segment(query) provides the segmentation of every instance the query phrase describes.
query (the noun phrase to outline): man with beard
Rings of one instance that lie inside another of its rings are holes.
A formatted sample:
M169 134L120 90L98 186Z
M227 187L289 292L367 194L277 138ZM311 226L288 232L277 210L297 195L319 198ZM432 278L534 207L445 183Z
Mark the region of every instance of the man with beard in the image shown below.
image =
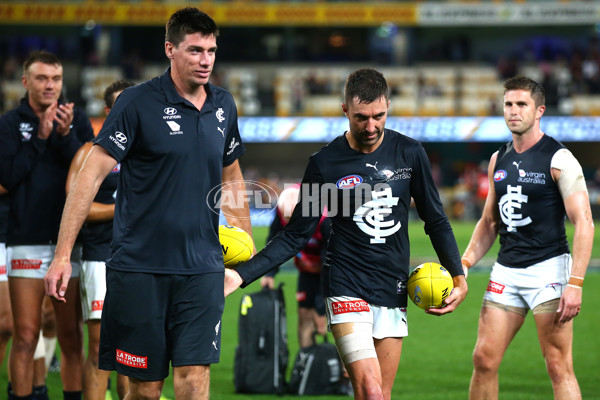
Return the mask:
M361 69L351 74L346 82L343 109L351 128L311 157L302 182L299 201L287 226L255 257L235 269L226 271L225 291L228 295L241 285L245 286L294 255L303 248L314 232L325 207L331 220L331 234L322 273L328 323L340 355L350 376L356 399L390 399L402 349L403 337L407 336L407 296L406 285L409 274L408 214L413 197L419 215L425 222L425 229L441 262L453 274L454 289L442 308L426 310L430 314L441 315L451 312L463 301L468 291L455 239L432 178L429 161L420 143L385 127L389 101L388 86L382 74L372 69Z

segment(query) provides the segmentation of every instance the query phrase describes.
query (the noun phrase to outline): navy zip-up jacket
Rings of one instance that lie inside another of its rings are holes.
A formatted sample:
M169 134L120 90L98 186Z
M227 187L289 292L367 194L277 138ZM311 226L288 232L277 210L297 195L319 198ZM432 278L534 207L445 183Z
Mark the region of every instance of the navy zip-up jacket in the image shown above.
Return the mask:
M51 244L56 242L65 199L65 186L69 165L75 153L85 142L94 139L93 131L88 117L83 111L75 109L70 133L62 137L54 128L47 140L38 139L39 120L25 96L17 108L9 111L0 117L0 184L9 191L10 200L7 245L28 245Z

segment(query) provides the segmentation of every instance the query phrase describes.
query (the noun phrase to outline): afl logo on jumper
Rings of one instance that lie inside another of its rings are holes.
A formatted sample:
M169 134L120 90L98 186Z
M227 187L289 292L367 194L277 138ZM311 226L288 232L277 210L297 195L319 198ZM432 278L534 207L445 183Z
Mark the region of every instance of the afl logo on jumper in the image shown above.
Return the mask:
M177 114L177 110L175 108L171 107L168 107L164 109L164 113L167 115L173 115Z
M495 172L494 176L494 180L495 182L499 182L503 180L507 177L507 172L504 170L499 170Z
M343 177L337 181L336 186L340 189L347 189L352 188L358 185L363 182L363 180L361 176L357 175L350 175Z

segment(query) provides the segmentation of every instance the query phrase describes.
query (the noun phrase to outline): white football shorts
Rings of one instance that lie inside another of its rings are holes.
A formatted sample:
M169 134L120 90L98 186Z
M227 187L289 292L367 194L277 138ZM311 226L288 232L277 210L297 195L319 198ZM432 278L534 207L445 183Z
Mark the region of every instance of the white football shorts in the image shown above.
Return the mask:
M5 243L0 243L0 282L8 281L7 280L7 258L8 260L7 254L6 247Z
M83 321L86 322L90 320L100 320L102 312L103 304L106 292L106 267L105 262L95 261L83 261L81 266L80 283L80 292L81 296Z
M368 323L372 325L372 337L378 339L389 337L405 337L408 335L407 320L407 312L406 308L391 308L380 306L372 305L361 299L347 296L342 296L338 297L326 297L326 311L329 330L332 324L346 323L350 322L357 323Z
M529 309L533 309L537 306L548 301L560 298L569 278L572 264L571 255L567 253L541 262L525 268L509 268L496 262L492 269L488 286L483 298L505 305Z
M38 279L43 279L54 257L55 245L19 245L17 246L8 246L8 277L18 277ZM73 249L71 257L72 273L70 278L78 278L80 273L81 265L81 246L77 243Z

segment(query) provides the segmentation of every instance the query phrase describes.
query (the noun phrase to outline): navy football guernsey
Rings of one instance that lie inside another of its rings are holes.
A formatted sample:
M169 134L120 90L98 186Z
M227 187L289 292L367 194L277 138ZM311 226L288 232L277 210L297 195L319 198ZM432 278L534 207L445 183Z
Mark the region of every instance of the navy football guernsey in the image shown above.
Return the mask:
M556 152L565 147L560 143L545 134L534 146L522 153L516 153L512 142L507 143L499 150L494 171L494 186L501 219L499 232L501 245L498 257L499 264L510 267L526 267L553 257L569 252L564 223L566 215L563 199L559 192L557 184L553 181L551 173L551 161Z
M70 133L64 136L59 135L54 129L46 140L39 139L37 135L39 128L39 119L29 105L27 97L24 97L18 107L5 113L0 119L0 184L9 191L10 205L7 245L38 245L56 243L59 227L66 196L65 185L70 163L75 154L84 143L93 139L93 131L88 116L82 111L75 108Z
M110 244L112 239L113 221L94 222L87 222L82 226L81 235L84 239L82 243L82 260L89 261L100 261L104 262L109 258L110 252ZM102 183L94 199L94 202L105 204L115 204L116 193L119 179L120 164L116 164L118 165L110 172Z
M120 182L116 201L111 256L107 263L108 268L137 272L191 274L224 271L222 252L218 237L218 215L207 205L207 196L211 189L220 187L223 167L232 164L244 151L237 124L237 110L232 96L225 90L210 84L206 85L207 99L200 111L178 94L172 83L169 67L163 75L126 90L120 95L102 127L96 142L121 164Z
M323 270L325 296L352 296L361 298L374 305L393 307L405 307L407 302L406 282L409 274L410 247L407 229L412 196L415 201L419 215L425 222L425 231L430 237L440 261L455 276L463 273L454 236L433 181L428 158L420 143L397 132L386 129L382 143L373 153L365 154L352 149L344 135L340 136L311 157L303 179L300 200L286 229L278 234L257 256L236 268L247 285L270 269L280 264L298 252L310 238L319 221L319 211L326 205L331 223L331 234ZM327 203L319 194L324 192L329 192Z

